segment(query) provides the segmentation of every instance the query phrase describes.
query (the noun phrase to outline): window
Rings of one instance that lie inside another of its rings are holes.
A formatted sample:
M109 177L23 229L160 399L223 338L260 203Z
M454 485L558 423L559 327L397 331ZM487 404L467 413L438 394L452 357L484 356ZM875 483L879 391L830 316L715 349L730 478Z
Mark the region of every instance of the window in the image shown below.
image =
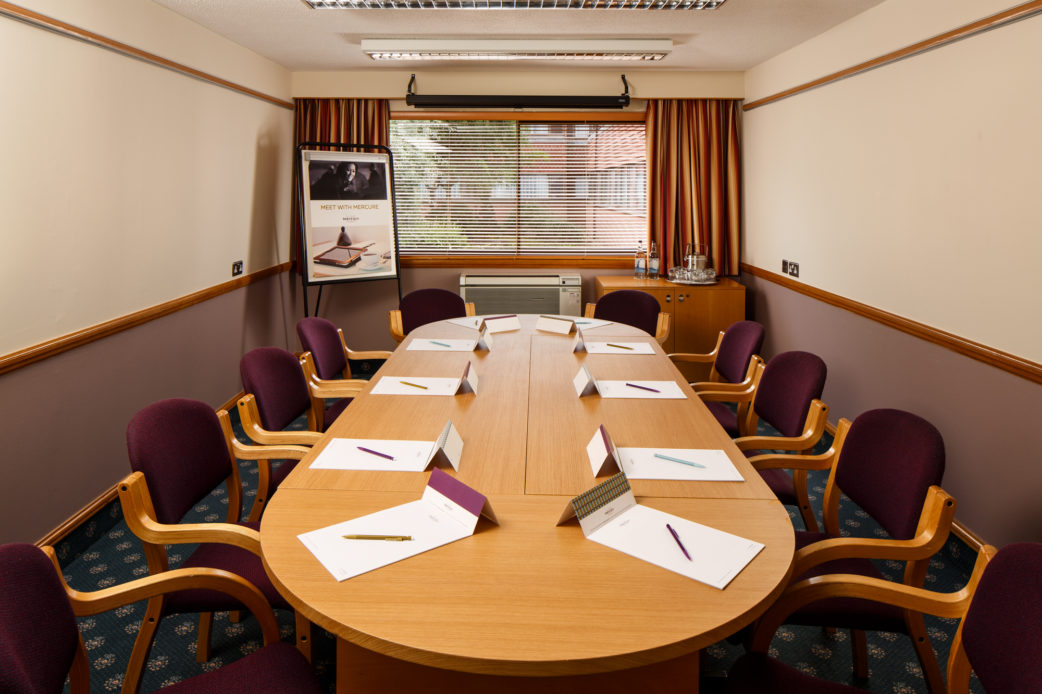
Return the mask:
M646 237L647 213L644 123L638 122L598 123L391 119L391 130L400 254L409 255L593 256L630 254Z

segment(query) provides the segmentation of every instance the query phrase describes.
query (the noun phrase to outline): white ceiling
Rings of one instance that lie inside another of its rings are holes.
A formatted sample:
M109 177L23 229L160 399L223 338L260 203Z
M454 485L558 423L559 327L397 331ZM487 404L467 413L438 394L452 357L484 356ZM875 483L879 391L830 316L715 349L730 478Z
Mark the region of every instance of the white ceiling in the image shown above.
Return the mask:
M639 64L640 69L744 71L874 6L884 0L729 0L716 11L592 10L312 10L301 0L154 0L161 5L293 71L320 71L366 69L415 69L416 63L377 64L359 51L362 38L670 38L674 43L673 53L660 62ZM424 62L423 67L439 69L458 66L450 62ZM588 69L599 65L583 62L574 66ZM525 68L540 68L539 63L524 61ZM604 64L605 69L618 70L620 63ZM479 66L469 62L457 65L472 69Z

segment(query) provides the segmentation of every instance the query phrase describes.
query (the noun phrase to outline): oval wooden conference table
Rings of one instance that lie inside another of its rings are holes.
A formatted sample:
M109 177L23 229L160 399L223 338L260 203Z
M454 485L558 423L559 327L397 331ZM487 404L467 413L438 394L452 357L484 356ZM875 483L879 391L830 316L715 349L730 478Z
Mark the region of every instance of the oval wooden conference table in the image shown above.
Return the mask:
M476 338L476 331L446 321L414 330L269 500L259 531L266 569L277 587L297 610L337 637L337 692L677 691L698 691L698 651L738 630L759 616L781 591L791 569L795 538L788 514L648 334L615 323L585 332L588 342L610 337L650 343L655 354L622 356L573 353L573 338L535 330L537 316L523 316L521 330L495 334L492 351L438 353L406 349L413 338ZM762 543L766 546L722 591L586 539L576 521L555 525L571 499L605 479L593 476L584 447L602 423L618 446L723 449L741 473L744 482L630 481L638 503ZM296 535L420 498L430 473L311 470L309 464L332 437L435 440L449 418L465 442L456 477L488 497L500 525L481 519L473 536L338 583L303 545ZM677 381L687 396L684 400L578 398L571 382L583 362L595 377ZM479 376L478 392L451 397L372 395L367 392L382 376L460 376L468 359Z

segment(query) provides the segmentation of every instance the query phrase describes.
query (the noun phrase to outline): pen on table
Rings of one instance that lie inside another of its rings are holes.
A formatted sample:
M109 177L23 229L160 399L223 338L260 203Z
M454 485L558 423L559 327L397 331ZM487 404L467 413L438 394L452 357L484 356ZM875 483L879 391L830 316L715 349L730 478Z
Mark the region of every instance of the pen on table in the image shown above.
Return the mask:
M451 345L449 344L434 340L429 340L430 343L440 346L445 347L451 347Z
M414 383L406 381L400 381L401 384L410 386L423 389L428 389L428 387L424 385Z
M690 561L692 560L690 555L682 543L678 535L669 523L667 523L666 527L681 550L686 558Z
M507 318L516 317L518 314L509 314L505 315L491 316L485 318L485 320L494 320Z
M704 469L705 465L698 463L681 459L658 453L655 453L654 456L656 458L662 459L670 461Z
M633 348L629 346L619 344L611 343L606 343L608 347L613 347L628 350L632 350Z
M657 393L662 392L657 389L632 383L626 382L625 385L631 387Z
M342 535L343 539L366 540L402 541L408 541L412 540L412 536L404 535L378 535L356 534Z
M357 446L358 450L374 455L390 460L395 460L395 457L390 455L361 446Z

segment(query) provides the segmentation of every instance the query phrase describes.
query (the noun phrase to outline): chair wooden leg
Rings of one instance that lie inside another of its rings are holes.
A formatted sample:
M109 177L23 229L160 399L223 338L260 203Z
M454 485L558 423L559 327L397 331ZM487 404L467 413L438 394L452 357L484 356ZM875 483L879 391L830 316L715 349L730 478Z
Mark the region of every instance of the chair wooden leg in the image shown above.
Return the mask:
M818 532L819 528L818 523L810 503L808 488L808 474L806 470L795 470L793 474L793 480L800 513L806 528L807 532Z
M242 611L237 610L235 611L231 611L227 614L229 614L229 623L239 623L241 620L243 615Z
M149 600L146 606L146 611L133 646L121 689L121 694L137 694L140 687L142 674L148 658L156 631L162 614L163 598L157 597Z
M267 460L258 460L258 481L257 492L247 518L247 522L256 522L260 521L263 510L271 493L271 461Z
M299 611L295 611L295 622L296 644L297 648L306 659L311 663L312 655L312 643L311 632L312 626L309 620Z
M197 637L196 660L200 663L208 662L210 658L210 646L213 617L213 613L209 612L200 613Z
M869 675L867 648L867 640L865 631L857 629L851 629L851 641L853 668L855 676L862 679L867 679Z
M922 613L906 611L905 616L906 626L920 663L927 686L928 691L932 694L945 694L946 686L936 655L927 633Z

